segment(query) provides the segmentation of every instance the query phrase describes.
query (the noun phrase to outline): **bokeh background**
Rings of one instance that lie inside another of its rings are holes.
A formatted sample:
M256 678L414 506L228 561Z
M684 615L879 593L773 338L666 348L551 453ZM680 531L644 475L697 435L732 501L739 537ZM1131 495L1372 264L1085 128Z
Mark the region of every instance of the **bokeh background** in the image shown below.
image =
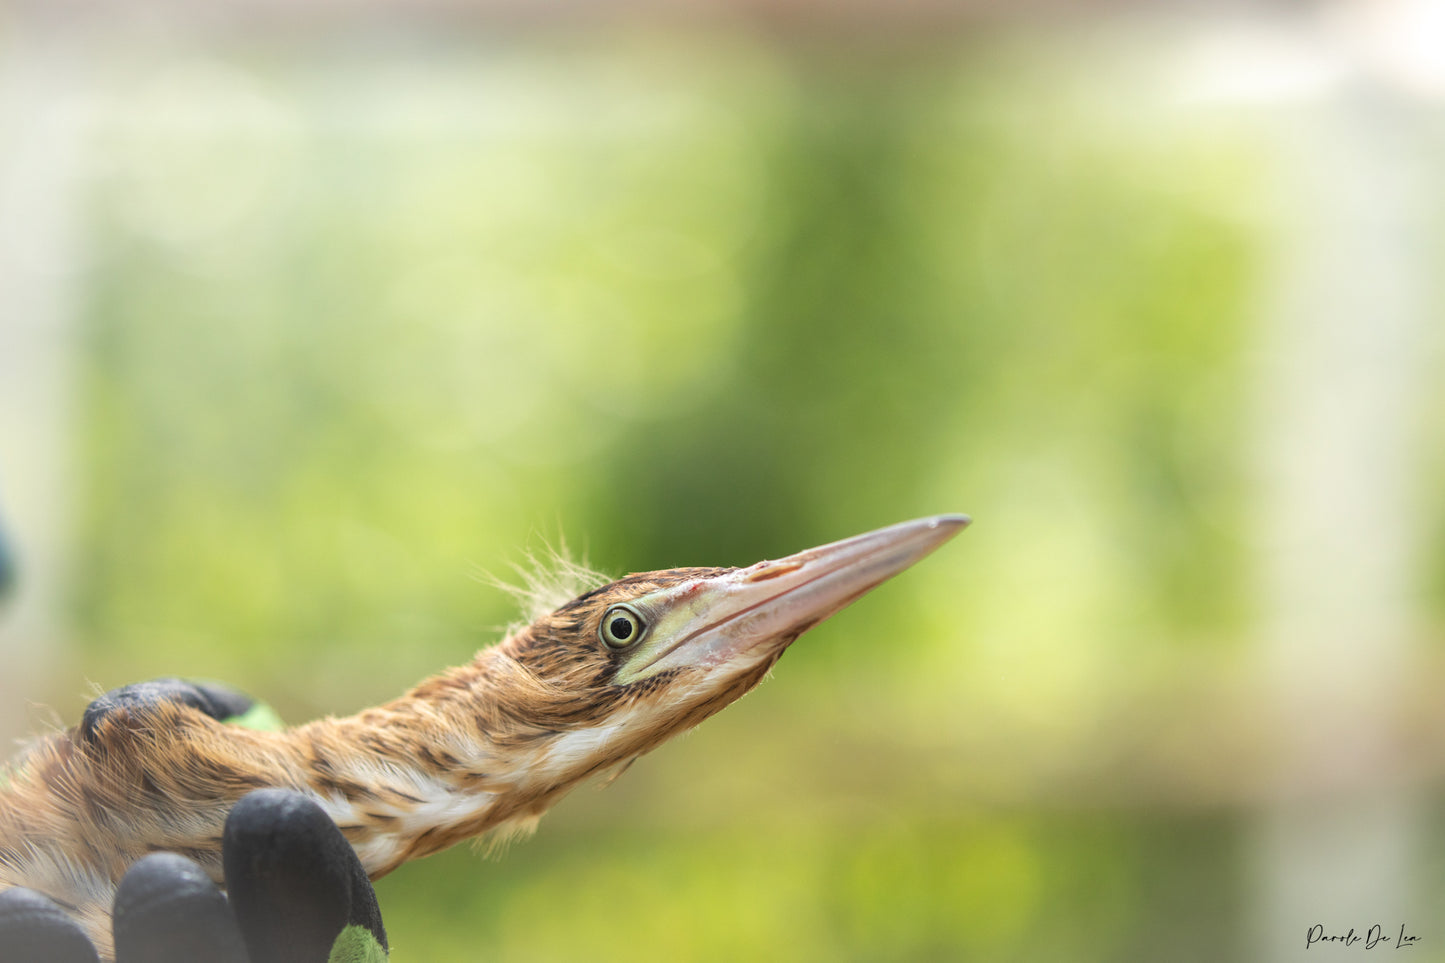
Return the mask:
M807 636L756 693L599 791L584 787L498 859L460 849L401 869L378 885L397 960L955 960L1086 961L1354 959L1364 946L1305 946L1308 927L1417 936L1411 959L1445 961L1445 356L1445 11L1426 0L1317 3L654 3L122 2L96 7L35 1L0 9L0 507L17 577L0 621L0 738L72 724L95 691L162 674L224 679L265 698L293 722L381 701L491 642L516 611L487 580L559 545L607 572L752 562L925 513L969 511L976 524L949 547Z

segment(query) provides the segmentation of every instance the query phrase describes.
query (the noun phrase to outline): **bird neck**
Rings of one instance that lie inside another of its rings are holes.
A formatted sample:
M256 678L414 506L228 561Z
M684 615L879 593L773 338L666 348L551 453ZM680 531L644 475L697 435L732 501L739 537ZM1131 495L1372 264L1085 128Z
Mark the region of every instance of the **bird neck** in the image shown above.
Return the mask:
M547 808L595 768L570 753L558 754L559 742L571 735L548 726L537 705L559 701L565 694L552 691L507 654L505 644L481 652L472 662L428 679L394 702L341 719L324 719L292 730L291 737L306 786L347 835L373 878L406 861L444 849L459 841L487 832L508 836L529 831Z

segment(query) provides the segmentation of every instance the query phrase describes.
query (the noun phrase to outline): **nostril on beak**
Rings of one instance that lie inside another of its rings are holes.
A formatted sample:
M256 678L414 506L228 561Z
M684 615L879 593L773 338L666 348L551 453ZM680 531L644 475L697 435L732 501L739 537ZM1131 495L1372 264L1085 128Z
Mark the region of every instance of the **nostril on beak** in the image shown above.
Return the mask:
M786 560L782 561L768 561L756 564L743 581L747 583L762 582L797 570L803 567L803 563L795 560Z

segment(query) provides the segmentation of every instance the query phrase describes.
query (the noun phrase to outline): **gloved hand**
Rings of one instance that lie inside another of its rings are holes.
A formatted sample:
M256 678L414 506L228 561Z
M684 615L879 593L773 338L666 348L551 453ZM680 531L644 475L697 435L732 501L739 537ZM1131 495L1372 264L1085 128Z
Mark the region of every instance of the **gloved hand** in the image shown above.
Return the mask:
M374 890L352 847L320 807L301 793L267 788L247 795L234 806L225 825L222 845L225 895L193 860L171 853L155 853L136 862L125 875L113 900L113 929L117 963L384 963L389 949ZM15 888L0 893L0 956L14 963L96 963L100 956L78 924L56 903L34 890ZM89 705L81 724L82 733L114 708L176 698L222 720L254 724L274 718L265 707L229 690L166 679L116 689Z

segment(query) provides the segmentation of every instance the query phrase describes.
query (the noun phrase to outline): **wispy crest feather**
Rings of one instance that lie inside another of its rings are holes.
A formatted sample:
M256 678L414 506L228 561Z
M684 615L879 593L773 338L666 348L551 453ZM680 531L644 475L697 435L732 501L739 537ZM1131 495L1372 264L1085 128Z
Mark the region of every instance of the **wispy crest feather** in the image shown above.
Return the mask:
M507 626L506 633L510 634L528 625L583 593L613 580L611 576L591 568L584 557L580 559L573 558L564 539L555 546L548 544L542 553L528 551L522 562L511 565L521 584L506 580L486 571L479 572L480 580L507 593L515 599L521 608L520 618Z

